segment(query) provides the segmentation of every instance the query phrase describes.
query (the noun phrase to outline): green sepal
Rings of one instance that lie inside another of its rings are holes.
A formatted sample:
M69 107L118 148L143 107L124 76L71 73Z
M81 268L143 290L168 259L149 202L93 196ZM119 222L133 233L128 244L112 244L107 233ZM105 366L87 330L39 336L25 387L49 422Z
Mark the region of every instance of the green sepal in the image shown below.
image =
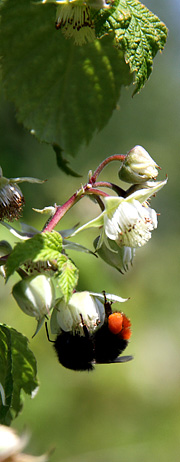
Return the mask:
M96 227L94 228L98 228L102 226L103 226L104 222L104 216L105 212L102 212L98 217L94 219L83 225L76 230L71 234L71 237L73 237L80 232L89 228Z
M104 260L107 264L113 267L123 274L127 271L132 263L135 252L135 249L129 248L125 246L121 247L119 247L116 243L116 242L111 240L106 237L101 243L99 246L100 236L99 236L94 240L94 244L95 250L99 257Z

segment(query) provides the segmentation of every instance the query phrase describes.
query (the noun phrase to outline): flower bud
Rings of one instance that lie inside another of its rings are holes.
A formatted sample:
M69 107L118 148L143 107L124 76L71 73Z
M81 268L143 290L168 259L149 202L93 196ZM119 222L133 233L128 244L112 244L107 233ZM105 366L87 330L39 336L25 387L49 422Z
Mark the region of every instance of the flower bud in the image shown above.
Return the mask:
M85 324L90 332L93 332L99 325L99 327L104 323L105 315L104 307L104 303L99 300L96 296L91 295L87 290L83 292L78 292L74 293L67 304L61 299L56 305L53 311L51 318L51 330L53 334L58 333L62 330L66 332L78 332L82 335L84 335L83 324Z
M46 316L52 308L55 302L55 291L54 286L52 281L48 276L42 275L27 277L18 282L13 288L12 293L17 303L23 312L30 316L34 317L38 320L40 320Z
M140 184L146 181L151 180L156 178L158 174L158 169L157 171L158 166L143 147L137 145L129 151L126 157L119 170L119 178L123 181L130 183L136 184Z

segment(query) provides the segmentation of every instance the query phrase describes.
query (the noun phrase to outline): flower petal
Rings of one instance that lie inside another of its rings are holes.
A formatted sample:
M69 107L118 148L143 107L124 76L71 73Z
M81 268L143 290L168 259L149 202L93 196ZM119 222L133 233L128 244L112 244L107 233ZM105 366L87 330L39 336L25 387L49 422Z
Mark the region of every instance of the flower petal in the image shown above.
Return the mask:
M105 232L108 238L115 241L119 246L124 246L136 248L141 246L145 244L151 237L151 231L157 227L157 217L156 212L152 209L148 207L141 205L137 200L133 200L129 203L125 199L119 206L116 210L111 219L106 216L104 226L105 224Z

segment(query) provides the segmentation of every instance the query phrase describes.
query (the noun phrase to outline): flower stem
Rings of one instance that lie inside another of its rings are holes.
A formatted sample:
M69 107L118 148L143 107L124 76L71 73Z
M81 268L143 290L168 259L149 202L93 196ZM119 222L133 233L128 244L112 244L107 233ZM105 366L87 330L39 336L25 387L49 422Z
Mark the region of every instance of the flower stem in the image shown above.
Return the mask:
M76 193L71 196L62 206L58 206L55 213L43 230L43 232L49 231L50 232L54 229L57 224L71 207L77 202L79 201L82 196L78 195L77 191Z
M91 185L87 184L85 186L81 186L83 187L75 193L61 206L57 206L56 212L46 225L43 230L43 232L49 231L50 232L54 229L57 224L63 217L71 207L75 205L80 199L86 195L90 195L91 194L98 197L101 196L106 197L109 195L108 194L102 191L92 188Z
M125 191L117 185L113 183L109 182L105 182L104 181L100 182L96 182L93 184L93 188L98 187L105 187L110 188L117 193L118 196L125 197L126 191Z
M121 162L125 160L126 155L115 154L115 155L109 157L104 160L95 171L93 175L89 179L88 183L83 186L77 191L61 206L57 206L56 210L53 216L49 219L44 228L42 232L46 232L47 231L51 232L62 218L72 206L74 206L80 199L86 195L90 195L97 196L97 200L102 210L103 204L100 200L100 196L106 197L110 195L100 190L94 188L101 187L107 187L112 189L120 196L124 197L125 192L118 186L112 183L108 182L96 182L96 179L104 167L109 163L115 160L121 161Z
M111 156L110 156L105 159L98 167L95 171L91 178L90 178L89 182L90 184L94 184L95 183L97 178L105 166L109 163L113 161L121 161L121 162L125 160L126 156L127 155L116 154Z

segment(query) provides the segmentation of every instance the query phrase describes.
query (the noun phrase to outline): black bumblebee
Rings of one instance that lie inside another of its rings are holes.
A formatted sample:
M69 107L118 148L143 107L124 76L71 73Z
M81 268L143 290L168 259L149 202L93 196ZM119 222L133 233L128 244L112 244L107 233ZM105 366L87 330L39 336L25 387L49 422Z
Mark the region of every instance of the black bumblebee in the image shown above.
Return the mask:
M55 341L53 341L55 350L57 354L60 364L67 368L78 371L89 371L94 369L94 364L99 363L116 363L125 362L131 360L133 356L128 356L118 357L126 348L131 335L131 322L122 312L112 312L111 303L106 300L106 296L104 292L104 299L105 319L103 324L92 332L90 332L83 320L82 314L81 316L81 320L83 328L83 335L78 332L74 332L70 331L66 332L61 329L61 331L57 336ZM46 328L48 339L52 342L49 338L46 323Z

